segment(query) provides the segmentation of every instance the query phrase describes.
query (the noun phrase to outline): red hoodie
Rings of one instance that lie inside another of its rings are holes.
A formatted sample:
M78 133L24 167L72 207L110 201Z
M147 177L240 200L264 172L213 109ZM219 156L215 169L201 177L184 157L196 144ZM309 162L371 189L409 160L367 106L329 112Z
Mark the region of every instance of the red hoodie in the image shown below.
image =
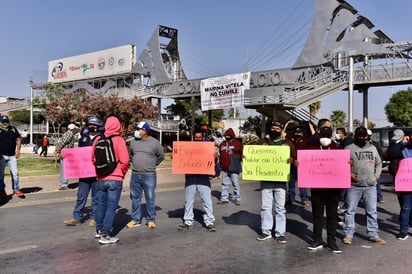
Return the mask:
M243 144L239 140L235 138L235 134L232 128L229 128L224 134L224 136L230 135L233 138L229 141L223 141L219 146L219 159L220 165L223 170L227 172L229 168L230 164L230 155L229 150L236 156L242 158L243 152Z
M115 170L110 175L104 176L97 176L98 180L110 180L123 181L124 177L128 170L130 157L128 151L125 141L121 136L116 136L112 138L113 142L113 146L118 164ZM111 116L107 118L105 125L105 131L104 136L108 137L112 135L119 135L121 126L119 121L117 117ZM94 150L97 142L93 142L92 159L94 159ZM99 136L95 138L97 141L100 137Z

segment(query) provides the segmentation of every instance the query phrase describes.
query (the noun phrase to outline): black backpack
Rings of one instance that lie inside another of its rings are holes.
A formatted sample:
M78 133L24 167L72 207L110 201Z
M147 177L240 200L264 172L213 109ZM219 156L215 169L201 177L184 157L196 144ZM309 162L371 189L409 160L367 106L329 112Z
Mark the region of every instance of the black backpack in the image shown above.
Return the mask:
M115 153L113 146L113 142L112 138L119 135L112 135L107 137L103 134L99 134L100 138L96 142L94 152L94 162L96 173L97 175L104 176L111 174L115 170L117 166L117 161Z

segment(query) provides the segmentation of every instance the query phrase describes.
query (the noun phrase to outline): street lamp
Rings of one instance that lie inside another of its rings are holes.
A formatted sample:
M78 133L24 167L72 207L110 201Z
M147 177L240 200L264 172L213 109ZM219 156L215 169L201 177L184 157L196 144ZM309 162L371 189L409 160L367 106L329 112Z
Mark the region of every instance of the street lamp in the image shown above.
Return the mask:
M32 80L28 81L30 82L30 144L33 144L33 82Z

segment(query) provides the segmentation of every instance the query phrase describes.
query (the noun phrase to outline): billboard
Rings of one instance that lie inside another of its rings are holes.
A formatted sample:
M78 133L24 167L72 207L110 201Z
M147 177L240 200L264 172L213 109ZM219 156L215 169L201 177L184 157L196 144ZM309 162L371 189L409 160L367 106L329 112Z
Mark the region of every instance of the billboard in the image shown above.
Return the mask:
M115 75L120 74L130 73L136 62L136 55L135 53L136 49L134 45L127 45L113 48L85 54L49 61L48 68L48 82L55 83L60 83L95 78Z

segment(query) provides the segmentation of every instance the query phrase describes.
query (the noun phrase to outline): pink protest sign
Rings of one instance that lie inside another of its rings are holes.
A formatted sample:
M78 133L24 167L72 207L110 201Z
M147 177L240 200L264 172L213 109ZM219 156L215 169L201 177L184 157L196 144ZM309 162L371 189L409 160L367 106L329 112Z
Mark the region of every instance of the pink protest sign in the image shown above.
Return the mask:
M79 178L96 177L95 168L92 159L92 146L85 146L87 147L82 147L66 149L62 149L62 155L64 159L64 174L65 178Z
M350 161L350 150L297 150L299 163L298 170L298 188L351 188L351 174L349 161Z
M405 158L400 161L398 170L395 177L395 191L399 192L408 191L412 191L412 158Z
M215 174L215 170L214 155L215 155L214 142L206 142L174 141L173 145L172 174L206 174L211 175Z

